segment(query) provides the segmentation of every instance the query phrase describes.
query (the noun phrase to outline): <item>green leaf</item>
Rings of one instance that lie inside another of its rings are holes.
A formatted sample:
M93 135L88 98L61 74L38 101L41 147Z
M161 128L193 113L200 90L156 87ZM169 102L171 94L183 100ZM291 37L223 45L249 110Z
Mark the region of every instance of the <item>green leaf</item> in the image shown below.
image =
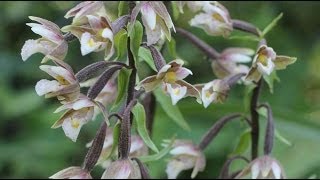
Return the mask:
M289 146L293 146L293 144L288 140L280 134L280 133L276 128L275 130L275 137L281 142Z
M228 39L233 40L239 40L252 41L259 42L260 40L261 39L257 37L252 35L248 35L242 36L235 35L233 36L228 37Z
M269 87L270 93L272 93L273 95L274 83L276 81L280 82L280 80L276 73L276 71L274 71L268 76L269 75L264 75L263 77L265 81L266 81Z
M157 161L163 157L170 152L171 149L174 143L175 139L176 138L172 138L169 144L158 153L156 154L146 156L142 156L138 158L142 161L141 162L145 163L153 161Z
M159 103L168 116L182 128L185 130L190 131L190 128L188 124L185 120L178 107L179 106L176 106L172 105L171 99L165 94L163 92L161 88L157 88L154 92L154 94L156 97L157 102L159 102Z
M143 47L140 47L139 50L139 58L140 56L139 60L141 61L145 61L154 71L158 71L157 70L155 66L153 58L150 51L147 49Z
M244 97L243 101L244 105L244 112L247 112L245 113L249 112L250 109L251 93L256 86L257 85L251 84L247 86L245 86Z
M128 7L124 5L128 4L124 1L120 1L118 7L118 17L123 16L121 15L125 15L128 10Z
M252 130L249 129L245 130L242 134L239 139L239 141L234 150L229 156L232 157L230 156L240 155L244 154L248 149L250 147L251 137L251 131Z
M144 106L139 103L138 103L133 107L132 112L134 116L134 118L136 122L138 132L141 137L148 147L150 148L157 153L159 153L159 151L149 136L148 129L147 131L146 124L146 118Z
M140 22L138 21L136 21L134 25L133 29L130 33L129 35L130 37L130 48L135 60L137 61L138 59L139 52L141 41L142 43L143 32L143 28Z
M115 35L114 40L115 47L117 51L117 59L123 59L125 57L127 50L127 31L123 29L122 29Z
M178 2L175 1L171 1L172 13L174 21L175 20L177 20L178 19L180 14L179 9L176 3Z
M119 71L118 80L117 88L118 94L116 99L110 111L111 112L113 112L120 108L120 107L122 103L126 98L125 94L127 90L128 83L131 70L125 69L124 68Z
M170 41L167 40L168 46L168 50L170 55L175 59L177 57L176 50L176 43L174 39L172 37Z
M270 24L266 26L262 32L262 37L263 37L271 30L275 27L278 21L282 18L283 14L284 13L280 13Z
M268 116L268 112L267 107L266 109L263 105L262 107L256 109L256 111L257 111L259 115L263 116L265 118L269 117Z

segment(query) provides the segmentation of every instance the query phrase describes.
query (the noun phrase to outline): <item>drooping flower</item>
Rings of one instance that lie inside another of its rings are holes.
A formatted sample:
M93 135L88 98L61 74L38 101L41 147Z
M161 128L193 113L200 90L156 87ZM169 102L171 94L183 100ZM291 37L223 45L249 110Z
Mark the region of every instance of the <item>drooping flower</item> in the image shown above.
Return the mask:
M141 179L141 175L139 167L136 162L131 161L133 160L127 159L119 159L118 161L112 162L104 172L101 178L102 179Z
M261 45L263 46L260 46L253 60L252 66L249 71L246 77L246 80L251 81L258 82L261 78L262 74L267 76L271 74L274 70L278 70L285 69L288 65L292 64L296 61L296 57L281 56L277 56L275 52L272 48L265 45Z
M162 84L162 86L165 92L166 92L170 95L172 100L172 104L174 105L181 99L187 96L189 96L196 97L199 103L201 102L200 98L200 94L198 90L192 85L183 80L184 78L193 73L188 69L181 66L185 63L182 60L178 59L175 60L170 62L162 67L159 71L157 75L155 75L148 77L141 81L137 88L143 87L147 93L153 90Z
M203 12L197 14L194 18L189 21L190 25L193 26L201 28L209 35L218 36L223 35L221 36L227 37L233 29L231 19L228 10L222 5L216 1L210 1L203 5L202 8Z
M249 67L243 64L238 64L241 63L247 63L252 61L251 56L255 53L252 49L244 48L227 48L220 54L219 58L213 60L211 65L214 73L217 77L221 79L226 77L240 73L245 73L245 74L249 72Z
M39 23L27 23L28 26L30 26L32 31L42 37L38 39L30 39L26 41L22 48L21 53L22 60L25 61L32 55L36 53L41 53L45 55L45 56L42 61L43 62L44 62L51 58L48 56L51 56L60 60L64 59L67 53L68 49L68 44L64 39L59 27L55 24L52 22L38 17L30 16L29 17L30 19Z
M97 2L84 2L79 4L68 12L65 16L66 18L73 17L73 21L71 25L66 26L61 29L65 32L70 32L78 38L80 42L81 46L81 53L83 56L88 54L92 52L97 52L105 50L105 59L107 60L113 55L114 51L114 36L110 21L109 20L106 13L103 2L95 1Z
M220 103L224 102L227 97L229 89L230 89L229 85L223 80L217 79L215 80L214 80L205 84L201 84L195 85L196 88L200 90L201 90L201 97L204 107L206 108L212 103L216 103L220 102Z
M132 12L130 24L131 24L131 26L129 30L130 32L133 27L134 22L135 23L138 13L141 12L143 25L144 25L147 37L147 44L148 46L154 44L158 42L163 32L166 36L168 40L171 40L171 34L170 30L172 27L175 32L175 29L171 18L164 4L160 1L140 1L135 7Z
M197 174L205 169L206 163L205 157L202 151L195 145L190 141L182 140L176 140L170 153L173 156L167 165L166 172L168 176L169 179L176 179L180 172L184 170L193 169L192 173L191 178L195 178Z
M279 162L275 159L269 156L263 156L254 160L242 171L234 178L237 179L247 178L258 179L286 179L286 176L284 170Z
M51 80L43 79L37 82L36 86L35 87L36 93L40 96L45 95L46 98L57 97L62 103L71 102L78 98L80 94L80 86L76 78L71 69L66 66L56 66L46 65L42 65L41 64L40 69L44 71L54 78L55 78L55 80Z
M58 108L55 112L56 113L65 110L67 110L62 116L52 127L53 128L57 128L62 127L63 130L66 136L75 142L83 125L87 123L91 120L92 120L94 113L94 106L97 104L91 100L87 97L83 95L80 95L80 96L76 101L67 103Z
M211 1L172 1L172 3L176 3L177 6L180 12L180 13L184 13L183 8L186 4L187 6L192 12L196 12L202 9L204 5L208 4Z
M71 167L64 169L49 177L51 179L92 179L90 173L80 167L74 166L72 167Z

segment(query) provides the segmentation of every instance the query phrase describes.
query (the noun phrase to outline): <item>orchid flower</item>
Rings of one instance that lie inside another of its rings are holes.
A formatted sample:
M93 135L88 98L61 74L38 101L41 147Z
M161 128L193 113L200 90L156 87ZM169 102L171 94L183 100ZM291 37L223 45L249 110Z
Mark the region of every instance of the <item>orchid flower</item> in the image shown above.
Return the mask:
M112 162L104 172L101 178L102 179L141 179L141 175L140 170L137 164L131 160L129 159L119 159L118 161Z
M29 17L30 19L39 23L27 23L28 26L30 26L32 31L37 34L43 37L40 38L35 40L34 39L30 39L26 41L22 48L21 53L22 60L25 61L32 55L36 53L41 53L45 55L45 56L42 61L42 62L46 62L50 57L51 56L57 59L62 60L64 59L67 53L68 49L68 44L64 39L63 35L60 30L60 29L57 25L52 22L38 17L30 16Z
M186 4L187 6L192 12L196 12L202 9L204 5L209 4L207 3L211 1L172 1L173 3L175 2L180 12L180 13L184 13L183 8Z
M73 166L62 170L58 172L50 177L48 178L53 179L92 179L90 173L80 167Z
M131 30L136 20L138 13L141 12L143 25L144 25L147 37L147 46L157 43L161 37L161 34L164 33L169 41L171 40L171 34L170 30L172 27L175 32L175 29L171 18L164 4L160 1L140 1L135 7L132 12L131 17L131 23L130 21L131 26L129 29L129 33Z
M173 179L177 178L177 177L181 171L191 169L193 168L191 178L195 178L198 172L200 172L204 170L206 165L206 162L205 157L202 151L197 147L192 142L184 140L176 140L170 153L173 156L167 165L166 172L168 176L168 179Z
M172 100L172 104L174 105L181 99L187 96L191 96L196 97L199 103L201 103L199 91L192 85L188 83L183 80L184 78L193 73L188 69L181 66L185 63L182 60L178 59L176 59L163 66L159 71L157 75L155 75L148 77L141 81L137 88L138 90L141 86L146 90L144 91L149 92L157 88L161 83L163 88L169 95L170 95Z
M215 1L211 2L211 0L204 5L202 7L203 12L202 12L197 15L189 22L191 26L193 26L201 28L209 35L215 36L219 36L221 35L225 37L227 37L233 29L231 19L228 11L224 6L219 3Z
M258 82L261 78L262 74L267 76L271 74L274 70L280 70L285 69L288 65L293 64L296 60L297 59L293 57L283 56L278 56L272 48L265 45L261 45L263 46L260 46L253 60L252 66L249 71L246 77L246 80L251 81Z

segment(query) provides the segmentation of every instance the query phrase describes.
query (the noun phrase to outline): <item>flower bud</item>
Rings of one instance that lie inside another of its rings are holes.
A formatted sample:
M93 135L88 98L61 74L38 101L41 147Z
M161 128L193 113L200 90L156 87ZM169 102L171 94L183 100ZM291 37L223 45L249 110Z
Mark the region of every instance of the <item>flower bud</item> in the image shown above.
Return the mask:
M50 177L48 178L53 179L92 179L90 173L80 167L73 166L75 167L70 167L62 170L58 172Z
M137 163L132 161L128 159L121 159L111 163L105 171L102 176L101 179L141 179L141 175L139 167Z

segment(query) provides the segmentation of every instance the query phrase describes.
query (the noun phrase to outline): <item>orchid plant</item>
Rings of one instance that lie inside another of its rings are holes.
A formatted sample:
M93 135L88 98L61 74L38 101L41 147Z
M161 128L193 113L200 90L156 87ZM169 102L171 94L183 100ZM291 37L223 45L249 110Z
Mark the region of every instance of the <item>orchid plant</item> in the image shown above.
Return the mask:
M277 178L286 178L284 169L278 161L271 156L275 129L271 107L268 103L259 103L259 97L263 82L267 82L272 92L273 82L278 79L275 70L282 70L295 62L297 58L277 54L267 42L265 36L275 25L282 15L278 17L262 30L245 21L232 19L227 8L217 1L173 1L169 2L155 1L119 1L119 15L115 20L105 9L109 2L88 1L80 3L68 11L64 17L72 19L72 23L61 28L53 22L38 17L28 16L31 20L38 23L27 23L33 32L41 36L41 38L27 40L20 51L23 62L36 53L42 53L44 57L39 68L50 75L54 80L41 79L35 86L36 93L47 98L56 98L62 104L54 113L65 111L58 121L53 124L52 128L62 128L67 137L76 143L82 126L103 115L103 119L101 125L92 141L86 145L89 149L81 166L71 166L54 174L50 178L67 178L92 179L91 172L95 166L101 165L105 170L100 178L120 178L124 179L137 178L151 178L146 167L150 161L158 161L166 155L171 155L165 170L169 179L178 177L181 171L193 169L191 178L195 178L198 174L206 169L206 156L204 150L214 139L226 123L236 119L245 120L250 129L251 141L251 157L237 156L227 159L219 178ZM163 149L159 150L151 138L156 106L162 106L167 115L185 130L190 128L183 118L177 106L183 98L194 97L197 102L206 108L213 103L223 103L234 86L243 86L250 87L252 96L249 113L235 113L227 115L216 122L201 139L198 144L184 138L164 140ZM171 47L176 35L182 36L202 51L208 58L214 74L209 82L188 83L185 78L193 74L191 67L185 67L185 61L176 55L174 59L164 59L163 54L163 47L167 45ZM234 31L238 30L250 33L253 40L257 41L257 47L229 47L220 52L190 32L174 25L175 23L172 13L184 13L188 8L193 15L189 22L190 28L200 28L209 36L222 36L227 39ZM77 39L79 41L81 55L88 57L88 53L104 52L104 58L85 67L76 73L68 63L67 53L70 42ZM259 108L266 108L267 125L263 156L258 152L259 144ZM142 60L146 62L155 72L146 77L138 77L140 70L136 64ZM238 172L228 173L231 162L237 159L243 159L249 164Z

